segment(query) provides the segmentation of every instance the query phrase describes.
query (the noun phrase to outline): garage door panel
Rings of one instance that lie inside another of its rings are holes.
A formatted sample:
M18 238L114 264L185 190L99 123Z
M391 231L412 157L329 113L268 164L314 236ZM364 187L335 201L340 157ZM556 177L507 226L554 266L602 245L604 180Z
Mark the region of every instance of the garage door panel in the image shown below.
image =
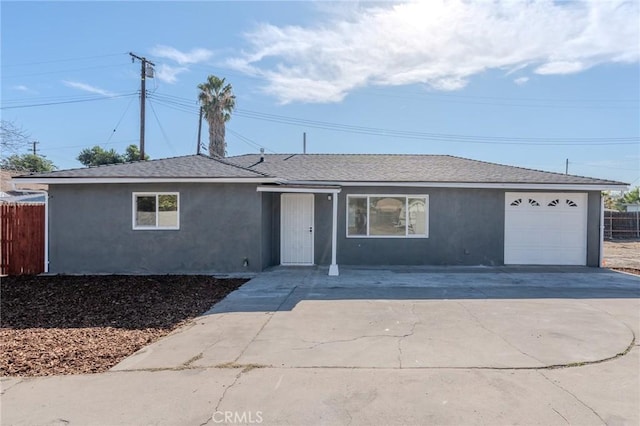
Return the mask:
M506 193L505 200L505 237L504 258L505 264L577 265L586 265L586 232L587 212L586 207L587 193Z

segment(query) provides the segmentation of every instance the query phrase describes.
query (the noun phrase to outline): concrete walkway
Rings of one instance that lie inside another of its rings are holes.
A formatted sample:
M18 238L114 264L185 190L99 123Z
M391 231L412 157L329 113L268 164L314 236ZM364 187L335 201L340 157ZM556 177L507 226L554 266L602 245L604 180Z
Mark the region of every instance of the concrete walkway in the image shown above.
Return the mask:
M106 374L26 379L3 379L2 424L455 424L640 424L640 341L640 279L634 276L586 268L427 268L368 269L342 268L340 277L327 277L325 269L277 269L259 275L193 323L132 355Z

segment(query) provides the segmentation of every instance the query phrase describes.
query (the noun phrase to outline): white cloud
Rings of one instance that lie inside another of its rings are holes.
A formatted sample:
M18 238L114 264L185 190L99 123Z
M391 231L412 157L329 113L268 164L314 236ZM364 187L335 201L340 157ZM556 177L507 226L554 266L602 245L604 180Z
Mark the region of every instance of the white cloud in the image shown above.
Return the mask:
M160 80L167 83L172 84L176 83L178 79L178 75L189 70L188 65L196 64L208 61L213 55L212 51L202 48L194 48L187 52L183 52L173 47L162 45L157 45L151 49L151 54L158 58L170 60L178 64L178 66L171 65L164 63L158 63L156 67L156 77Z
M571 74L576 73L582 71L588 67L587 65L577 61L558 61L554 62L549 62L544 64L540 66L535 69L535 73L543 75L556 74Z
M155 77L164 82L171 84L177 83L177 76L181 73L188 71L188 67L176 67L164 64L161 64L156 67Z
M105 96L114 96L115 94L106 90L87 84L81 82L67 81L63 81L63 85L64 84L69 87L74 88L88 92L97 94Z
M422 83L436 90L457 90L464 87L472 76L490 69L498 69L509 73L515 70L530 69L540 75L576 73L603 63L613 62L634 63L640 59L640 25L638 20L640 5L637 1L612 0L608 1L558 2L550 0L477 2L461 0L427 0L396 4L361 4L357 7L339 8L336 13L324 15L323 21L314 26L277 26L264 23L245 35L249 45L248 51L228 60L227 65L237 70L267 79L265 90L283 102L339 102L353 89L372 85L389 86Z
M513 81L518 85L522 85L526 84L529 80L529 77L520 77L518 78L517 78Z
M13 88L11 89L15 90L28 93L35 93L35 91L24 85L16 85L11 87Z
M157 57L172 60L181 65L195 64L207 61L212 57L213 53L212 51L202 48L194 48L187 52L183 52L169 46L157 45L150 50L152 54Z

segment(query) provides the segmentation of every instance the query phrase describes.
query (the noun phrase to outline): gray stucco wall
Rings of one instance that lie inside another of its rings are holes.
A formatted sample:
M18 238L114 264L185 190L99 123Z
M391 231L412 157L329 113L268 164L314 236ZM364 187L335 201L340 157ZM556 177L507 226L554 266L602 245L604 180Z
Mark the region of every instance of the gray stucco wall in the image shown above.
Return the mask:
M488 190L425 188L396 188L346 187L339 195L338 224L338 263L349 265L387 265L391 264L406 265L498 265L503 264L504 221L504 190ZM425 194L429 196L429 238L346 238L346 196L355 194ZM321 211L330 215L331 209ZM323 263L328 263L327 259L323 257Z
M263 195L263 238L262 242L263 246L262 250L263 260L263 269L271 266L280 265L280 193L272 193L264 192Z
M590 191L588 195L587 238L587 266L596 267L601 267L599 257L601 240L600 235L603 231L600 226L601 206L601 193L597 191Z
M269 208L269 202L263 200L262 194L256 192L256 184L122 184L50 185L50 273L196 273L258 271L262 270L265 259L269 257L262 239L269 238L269 232L264 233L262 208ZM132 230L132 192L180 192L180 230ZM249 267L242 267L245 256L249 262Z
M213 273L257 271L280 263L280 193L257 193L255 184L103 184L99 185L50 185L50 273ZM338 216L338 265L502 265L504 261L504 204L505 190L487 189L344 187L339 195ZM429 238L346 238L346 198L347 194L425 194L429 196ZM132 192L180 192L180 230L132 230L132 196ZM316 194L314 200L315 215L314 250L316 264L329 265L331 257L332 201L327 194ZM599 266L600 234L600 192L588 192L587 266ZM249 262L248 267L242 267L245 256Z
M333 201L328 198L334 196L331 194L316 194L314 201L315 234L314 235L314 251L315 263L321 265L327 265L331 263L331 250Z
M396 188L344 187L339 196L338 221L338 264L355 265L504 265L504 208L505 192L512 192L500 189ZM357 194L429 194L429 238L424 239L384 238L346 238L346 196ZM315 215L317 232L315 237L316 263L326 265L331 261L331 242L330 238L332 206L325 195L317 195L316 200ZM600 233L600 192L591 190L588 194L587 245L587 266L599 267Z

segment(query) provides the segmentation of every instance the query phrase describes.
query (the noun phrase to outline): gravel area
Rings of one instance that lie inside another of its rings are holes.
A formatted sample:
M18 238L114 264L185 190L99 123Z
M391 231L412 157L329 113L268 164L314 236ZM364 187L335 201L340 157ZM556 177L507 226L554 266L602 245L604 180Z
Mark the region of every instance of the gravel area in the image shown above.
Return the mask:
M2 278L0 284L0 376L39 376L104 372L134 352L165 335L206 311L214 304L247 281L240 279L218 279L208 276L18 276Z
M640 274L640 240L615 240L611 241L605 241L604 248L604 266L609 268L637 274Z

